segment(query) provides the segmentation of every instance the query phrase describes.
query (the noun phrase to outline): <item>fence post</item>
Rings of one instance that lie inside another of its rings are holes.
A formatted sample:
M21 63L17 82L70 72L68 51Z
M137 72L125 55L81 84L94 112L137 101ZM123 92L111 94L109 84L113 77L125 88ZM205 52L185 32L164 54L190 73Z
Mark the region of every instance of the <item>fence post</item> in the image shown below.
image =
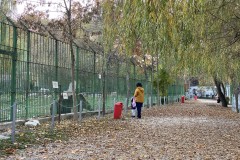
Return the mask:
M15 26L13 26L13 42L12 42L13 47L14 51L13 49L12 59L11 74L11 105L14 105L14 103L16 100L16 80L17 64L17 48L18 36L17 27ZM11 108L11 112L12 112L14 112L12 106ZM12 113L11 115L11 117L14 114ZM10 120L13 120L13 117L10 118L12 119Z
M57 101L53 100L52 110L51 121L51 131L53 131L54 125L55 109L56 109L56 102Z
M149 98L149 103L150 105L148 106L152 107L152 101L151 94Z
M159 100L160 104L160 108L162 104L161 101L161 95L160 98L160 102Z
M28 117L29 110L28 112L29 104L29 100L30 84L30 47L31 47L30 45L31 41L30 32L31 31L27 30L27 72L26 79L27 81L26 85L27 83L26 92L26 120Z
M58 44L58 40L57 39L53 39L55 40L55 48L54 52L55 50L54 57L54 62L55 66L54 71L55 69L55 73L54 77L55 81L58 81L58 65L59 67L58 60L59 60L58 56L59 58L58 54L59 56L58 52L59 54L58 49L59 51L58 47L59 45ZM57 90L55 90L55 94L54 97L57 98Z
M164 106L166 102L165 98L166 98L164 95Z
M155 106L158 105L157 100L157 96L155 96L155 102L156 102Z
M114 110L114 106L116 102L116 98L114 98L113 101L114 105L113 103L113 108Z
M98 103L98 119L100 119L100 118L101 110L100 112L101 106L100 108L101 104L100 106L101 102L100 98L99 96Z
M127 109L128 105L127 107L128 103L128 101L127 103L128 98L125 98L125 103L124 112L126 116L127 114Z
M17 106L16 101L13 105L13 106L10 107L13 108L12 117L12 129L11 138L13 144L15 141L15 136L16 122L16 116Z
M79 112L79 121L83 120L82 119L82 100L80 101Z

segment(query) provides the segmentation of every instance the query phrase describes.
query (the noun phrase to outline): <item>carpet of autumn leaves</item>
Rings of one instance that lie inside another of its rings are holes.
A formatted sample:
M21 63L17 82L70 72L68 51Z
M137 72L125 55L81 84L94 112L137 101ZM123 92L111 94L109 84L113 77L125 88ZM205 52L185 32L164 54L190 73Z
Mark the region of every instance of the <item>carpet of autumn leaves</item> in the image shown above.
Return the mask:
M231 108L225 108L213 103L209 104L196 101L188 101L184 104L176 103L166 106L147 108L143 109L143 119L134 119L130 117L130 112L122 119L118 120L114 120L112 115L107 115L99 120L95 117L83 119L82 123L77 123L67 120L55 125L55 138L43 136L40 134L45 134L49 128L49 124L44 124L31 130L32 134L39 134L38 138L34 137L34 142L25 146L25 149L14 149L11 154L2 156L2 159L32 159L36 160L49 159L58 159L109 160L127 160L131 159L142 160L148 159L152 160L185 159L210 159L225 160L229 159L234 160L240 159L240 114L231 111ZM21 129L26 131L27 129L23 127Z

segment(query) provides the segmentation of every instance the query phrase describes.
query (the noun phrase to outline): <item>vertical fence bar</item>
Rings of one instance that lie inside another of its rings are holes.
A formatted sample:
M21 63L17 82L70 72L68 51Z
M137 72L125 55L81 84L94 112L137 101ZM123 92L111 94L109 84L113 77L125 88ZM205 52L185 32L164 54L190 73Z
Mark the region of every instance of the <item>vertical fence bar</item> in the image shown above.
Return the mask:
M16 115L17 111L16 113L17 109L17 106L16 101L13 106L10 107L14 109L11 110L13 110L12 115L13 113L12 118L12 129L11 138L13 144L15 141L15 136L16 122Z
M128 96L130 89L130 82L129 73L127 71L126 79L126 83L127 89L126 96L127 94L125 101L125 105L124 110L125 116L127 113L128 99L129 97L128 98L129 94Z
M117 69L117 79L116 77L117 83L117 90L116 88L117 92L117 96L116 94L117 97L116 97L118 101L119 97L120 90L119 87L119 73L120 69L120 65L118 62L117 66L118 64ZM115 105L115 102L114 103Z
M149 100L150 107L152 107L152 97L150 95Z
M149 93L148 94L149 90L148 87L148 83L146 83L146 95L147 99L146 97L147 101L147 109L149 106L149 101L148 97Z
M127 109L128 101L127 103L128 99L129 98L125 98L125 105L127 106L124 107L125 113L126 116L127 114Z
M61 101L63 100L59 100L58 103L59 104L55 107L59 108L57 109L58 111L58 122L60 125L61 119L61 104L62 106ZM60 92L61 92L61 91L60 90ZM61 93L60 94L61 96ZM60 97L60 99L61 99L61 98Z
M27 84L26 91L26 109L25 107L26 111L26 116L25 114L26 118L25 116L26 120L28 118L28 114L29 110L28 112L29 104L29 89L30 85L29 87L30 79L29 81L30 77L30 65L29 67L30 63L30 46L31 48L30 44L31 40L30 42L30 32L28 29L27 34L27 73L26 77L27 81L26 84L27 82L26 86Z
M101 101L99 96L98 103L98 119L100 119L101 113Z
M56 104L56 100L53 100L52 110L51 119L51 131L53 131L54 127L54 122L55 114ZM59 112L60 112L60 111L59 110Z
M175 90L174 92L175 84L175 82L172 86L172 94L170 100L171 98L171 102L173 105L174 101ZM169 103L170 103L170 102L169 101Z
M82 101L81 99L79 106L79 121L83 120L82 119Z
M13 103L16 102L16 73L17 57L17 29L14 25L13 28L13 49L14 49L12 57L12 64L11 79L11 105L15 104ZM12 118L13 112L13 108L11 108L11 121L13 117Z
M150 100L150 104L151 108L153 104L152 105L153 101L153 83L151 83L151 94L150 93L151 97L150 95L151 100L150 98L151 102ZM153 63L154 64L153 60L153 56L151 56L152 60L151 58L152 62L151 66L152 64L151 74L151 82L153 81L153 77L154 67Z
M94 109L95 105L95 96L96 92L95 94L96 90L96 75L95 77L96 73L96 54L94 51L94 58L93 63L94 61L93 75L93 90L92 88L93 94L93 110L95 110L95 107Z
M107 98L106 97L106 75L104 74L106 74L104 70L103 72L102 87L102 102L103 100L102 105L102 109L103 115L105 115L106 105ZM100 109L99 107L99 111L100 113Z
M162 97L160 95L160 102L159 100L160 104L160 108L162 104L161 100L162 102Z
M116 98L114 98L113 101L113 106L114 106L116 102Z
M55 77L54 77L56 82L57 80L58 82L58 65L59 67L58 62L58 40L55 39L55 57L54 55L55 63L54 61L55 65ZM57 93L57 89L55 89L55 99L56 99L58 94Z
M77 98L79 93L80 93L79 86L79 81L80 83L79 76L79 47L76 46L76 63L75 61L76 65L76 70L75 75L76 73L76 87L75 85L76 89L75 91L76 93Z
M159 102L158 101L159 99L157 94L155 97L155 104L156 102L155 106L159 106Z

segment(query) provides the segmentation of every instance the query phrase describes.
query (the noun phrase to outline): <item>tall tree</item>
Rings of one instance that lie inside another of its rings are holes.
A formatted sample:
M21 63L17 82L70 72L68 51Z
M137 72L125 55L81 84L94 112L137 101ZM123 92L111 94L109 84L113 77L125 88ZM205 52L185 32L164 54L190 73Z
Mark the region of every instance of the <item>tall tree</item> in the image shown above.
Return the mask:
M120 41L129 53L135 47L134 42L139 41L141 42L141 48L144 54L151 54L156 57L160 53L161 60L166 64L172 64L171 67L170 72L180 75L188 75L197 76L199 72L211 77L216 74L219 82L228 82L230 75L235 75L239 78L239 63L237 63L239 50L239 5L237 0L232 0L228 1L222 0L217 1L213 0L207 1L185 0L181 1L166 1L162 0L156 1L149 0L143 1L133 0L131 1L122 1L121 5L115 4L115 9L107 7L106 8L108 15L109 15L115 11L119 11L119 16L116 21L111 21L106 18L107 27L110 34L106 34L109 39L117 37L121 35ZM114 23L117 28L111 29L109 26ZM223 106L227 105L223 101ZM230 66L231 71L228 70Z
M73 35L72 24L73 26L72 17L72 0L69 0L68 3L64 0L64 4L66 12L67 22L67 40L69 44L70 48L71 60L71 67L72 83L72 89L73 103L74 119L75 120L79 119L78 118L77 109L77 102L75 88L75 56L73 48Z

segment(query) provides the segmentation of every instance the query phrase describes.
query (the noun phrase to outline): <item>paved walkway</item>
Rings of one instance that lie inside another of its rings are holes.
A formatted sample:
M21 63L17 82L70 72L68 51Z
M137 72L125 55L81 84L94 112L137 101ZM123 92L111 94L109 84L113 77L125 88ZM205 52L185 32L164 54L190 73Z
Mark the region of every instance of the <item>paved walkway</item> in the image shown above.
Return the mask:
M214 104L218 104L217 101L218 100L212 99L198 99L198 102L205 103Z
M17 154L8 157L5 159L42 159L62 159L105 160L142 160L148 160L189 159L204 160L208 159L225 160L229 159L234 160L240 159L240 116L229 108L220 107L217 103L212 100L198 100L196 101L187 101L183 104L179 103L162 107L156 107L143 110L143 119L130 119L128 114L124 120L112 120L112 116L105 118L98 122L94 121L91 129L87 130L84 124L81 125L81 130L78 130L79 136L73 138L69 141L64 142L58 141L40 146L34 146L17 152Z

